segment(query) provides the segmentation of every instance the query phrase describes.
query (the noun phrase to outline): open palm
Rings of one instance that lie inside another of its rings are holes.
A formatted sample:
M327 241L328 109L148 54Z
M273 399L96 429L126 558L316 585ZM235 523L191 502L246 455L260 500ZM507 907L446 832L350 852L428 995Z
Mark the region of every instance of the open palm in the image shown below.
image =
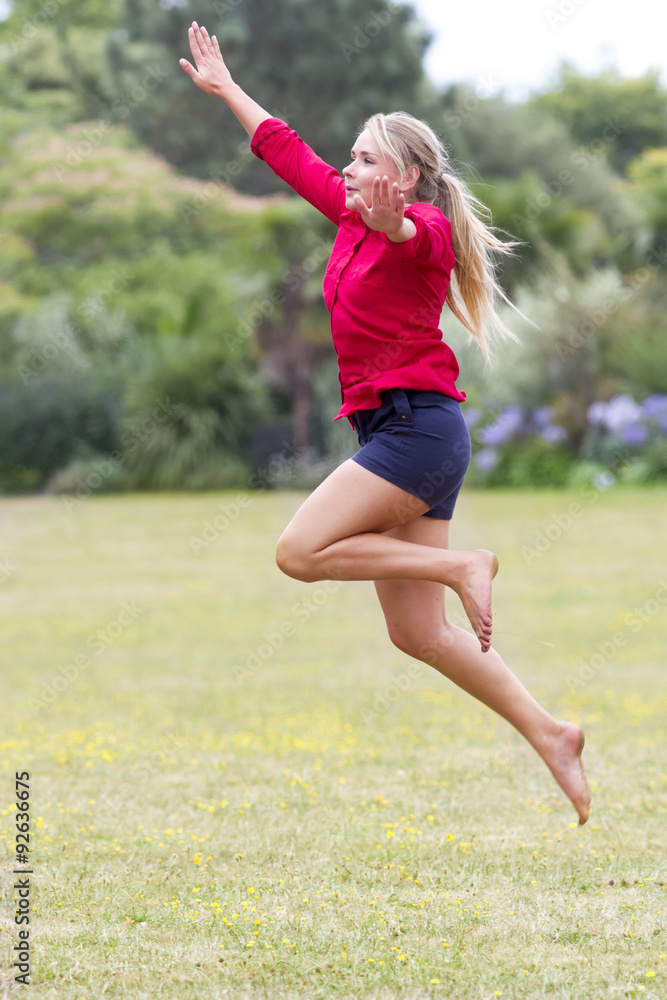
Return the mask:
M210 37L205 27L200 27L194 21L188 31L191 52L196 65L196 69L185 59L180 59L179 64L200 89L210 94L220 95L234 83L223 59L216 36Z
M367 205L361 195L355 193L353 199L355 209L361 214L364 221L369 228L389 234L399 233L403 225L405 202L405 195L399 191L399 185L395 182L391 186L388 178L385 174L382 178L375 176L371 194L371 206Z

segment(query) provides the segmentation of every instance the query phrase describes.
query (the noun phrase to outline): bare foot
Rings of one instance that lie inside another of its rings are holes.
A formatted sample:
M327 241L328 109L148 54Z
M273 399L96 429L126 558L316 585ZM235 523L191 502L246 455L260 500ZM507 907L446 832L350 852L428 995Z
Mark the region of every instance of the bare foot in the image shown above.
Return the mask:
M583 732L574 722L559 722L557 731L551 739L547 749L541 754L549 767L555 779L572 802L579 815L579 825L583 825L588 820L590 813L591 797L581 758L585 740Z
M475 633L478 637L483 652L487 652L491 644L492 617L491 610L491 584L498 570L498 560L494 553L484 549L477 549L461 554L466 557L461 569L459 581L450 584L460 598Z

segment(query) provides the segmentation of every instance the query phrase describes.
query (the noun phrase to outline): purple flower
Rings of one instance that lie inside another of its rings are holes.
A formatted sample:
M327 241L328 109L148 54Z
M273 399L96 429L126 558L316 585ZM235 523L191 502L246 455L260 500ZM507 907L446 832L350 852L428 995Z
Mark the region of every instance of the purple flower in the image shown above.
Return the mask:
M626 426L623 431L623 439L626 444L631 445L641 445L646 441L649 435L648 429L641 423L635 422Z
M497 446L505 443L512 435L506 432L502 425L496 422L481 430L478 435L481 442L486 445L493 445Z
M548 406L543 406L534 410L532 416L533 421L538 430L544 430L549 426L554 414L553 408Z
M562 426L556 425L545 427L540 436L546 441L550 443L558 443L564 441L567 437L567 431Z
M656 419L667 415L667 395L653 394L645 399L641 405L644 417Z
M599 401L590 405L587 412L589 423L601 425L610 433L617 433L629 425L641 420L643 415L642 407L637 404L629 394L615 396L607 403Z
M475 457L475 461L477 466L481 471L486 472L491 471L498 464L500 457L497 451L492 448L488 447L480 450Z
M481 409L474 407L463 409L463 416L468 428L474 427L481 417L482 413Z
M596 401L589 406L587 413L588 420L591 424L598 425L604 425L607 409L607 403L600 401Z
M510 424L518 429L522 424L524 417L524 412L522 408L518 406L509 406L504 410L499 419L503 420L505 422Z
M483 444L499 446L509 441L522 426L524 416L522 408L515 406L506 408L499 416L495 422L479 431L479 439Z
M642 415L641 407L628 395L620 395L615 397L608 403L604 421L607 430L613 433L618 432L628 425L636 422L641 419Z

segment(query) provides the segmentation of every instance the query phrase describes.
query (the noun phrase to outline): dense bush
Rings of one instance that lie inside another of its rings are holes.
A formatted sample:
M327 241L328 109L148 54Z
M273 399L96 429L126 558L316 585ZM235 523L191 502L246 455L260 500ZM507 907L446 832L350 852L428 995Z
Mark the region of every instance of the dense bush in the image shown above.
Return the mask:
M160 339L127 389L125 398L126 412L120 423L121 457L128 484L133 488L161 489L176 488L211 489L240 485L248 481L250 469L242 458L254 429L267 416L268 400L264 386L247 357L234 355L223 341L209 343L193 338L168 337Z
M25 491L37 489L45 485L50 475L76 458L95 452L109 453L117 447L117 420L121 405L119 397L108 389L74 380L61 381L45 380L37 384L25 385L18 382L0 383L0 488L9 491Z

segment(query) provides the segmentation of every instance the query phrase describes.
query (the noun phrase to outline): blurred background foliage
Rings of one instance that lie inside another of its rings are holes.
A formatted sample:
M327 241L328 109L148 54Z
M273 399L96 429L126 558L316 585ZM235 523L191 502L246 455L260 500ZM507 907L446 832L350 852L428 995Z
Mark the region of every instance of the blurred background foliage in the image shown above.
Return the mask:
M565 63L551 88L517 104L484 82L438 89L423 75L422 60L431 38L409 5L379 0L285 0L278 19L270 0L76 0L15 0L0 28L0 491L50 491L84 495L95 490L313 486L357 446L348 421L332 422L340 404L337 364L320 285L336 229L250 154L248 136L224 103L198 90L177 65L189 52L187 29L193 18L217 35L234 78L269 111L287 121L325 159L341 171L359 126L371 112L403 109L429 121L446 142L454 168L462 173L501 229L524 242L516 257L502 262L501 281L519 309L504 316L521 343L500 341L491 367L449 313L443 314L442 332L458 356L475 456L469 481L483 485L567 485L587 478L601 485L623 477L646 483L667 475L663 402L667 393L667 283L667 96L655 73L627 80L612 70L587 78Z

